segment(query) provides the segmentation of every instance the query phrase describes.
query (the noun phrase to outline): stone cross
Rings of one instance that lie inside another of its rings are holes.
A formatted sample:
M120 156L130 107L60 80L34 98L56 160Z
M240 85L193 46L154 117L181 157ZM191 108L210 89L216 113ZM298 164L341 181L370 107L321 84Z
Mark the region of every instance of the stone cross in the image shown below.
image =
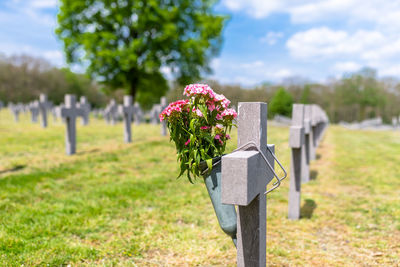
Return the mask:
M111 99L105 110L106 114L105 115L107 122L111 121L111 124L114 125L115 125L117 118L118 107L115 100L113 99Z
M31 113L31 121L32 123L36 123L38 121L39 109L39 101L37 100L34 101L29 104L29 109Z
M88 125L89 121L89 117L91 108L91 106L86 97L87 96L81 96L80 99L79 106L83 111L82 121L82 125Z
M294 104L292 112L292 125L290 128L289 145L291 148L291 167L290 174L289 195L289 199L288 218L292 220L296 220L300 218L301 193L302 171L302 161L306 156L305 144L304 123L304 104Z
M159 104L155 104L150 111L150 120L151 124L156 124L160 123L158 114L162 111L161 109L161 105Z
M166 97L162 97L160 102L160 106L158 112L157 117L158 119L158 115L168 106L167 102L167 98ZM167 134L167 125L166 120L163 120L161 123L161 132L162 136L166 136Z
M136 102L134 105L134 122L137 126L138 125L142 122L143 115L143 112L140 107L139 103Z
M318 115L318 109L317 105L313 104L312 106L311 104L311 114L312 118L311 119L311 133L312 139L311 137L310 152L310 159L315 161L316 157L317 138L317 133Z
M66 144L66 154L69 155L75 154L76 150L76 117L79 116L83 116L83 111L82 109L77 107L76 103L76 99L75 95L67 95L69 94L65 95L65 105L60 108L61 117L65 120L66 126L66 136L65 140Z
M118 107L120 113L123 114L124 124L124 139L125 143L129 143L132 142L131 135L131 125L134 111L133 102L132 96L125 95L123 100L123 104Z
M268 167L261 154L264 153L273 168L273 159L270 153L267 153L267 104L258 102L240 102L238 108L238 147L242 146L250 142L254 142L261 153L253 145L249 145L248 149L244 151L237 151L222 157L222 179L221 184L222 196L221 200L223 204L232 204L237 205L237 266L266 266L266 195L264 194L267 184L272 180L273 176L271 171Z
M313 137L311 129L311 105L304 105L304 131L305 137L304 135L305 149L305 156L302 160L302 183L306 183L309 182L310 178L310 149L311 141Z
M41 126L44 128L48 127L47 126L47 111L50 107L50 102L48 102L47 95L43 94L40 94L39 99L39 109L41 116Z
M19 121L19 114L21 111L21 105L19 104L15 104L11 103L10 102L9 107L14 117L14 121L17 122Z

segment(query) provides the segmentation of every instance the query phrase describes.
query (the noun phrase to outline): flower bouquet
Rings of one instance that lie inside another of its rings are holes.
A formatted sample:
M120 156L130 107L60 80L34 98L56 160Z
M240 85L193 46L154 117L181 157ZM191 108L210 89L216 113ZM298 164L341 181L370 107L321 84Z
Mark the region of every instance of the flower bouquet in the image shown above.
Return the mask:
M225 151L226 143L230 138L229 133L234 124L234 120L237 116L236 112L232 109L228 108L230 101L223 96L214 92L208 85L202 84L190 84L184 90L184 95L190 99L184 100L180 100L170 104L160 115L160 121L166 120L170 134L170 138L176 145L178 161L180 161L180 172L179 177L186 172L189 181L193 183L192 176L197 177L202 175L219 223L223 231L231 237L236 246L237 217L234 205L226 205L221 203L221 164L219 159Z
M221 157L225 150L226 145L226 141L230 139L229 133L233 125L233 121L237 117L237 113L232 109L228 108L230 101L223 96L214 92L208 85L202 84L190 84L184 90L184 95L190 98L186 100L180 100L170 104L159 116L161 121L166 120L170 134L170 138L176 145L178 159L180 162L180 172L179 177L186 172L189 181L193 184L192 175L196 177L203 175L201 166L204 161L209 172L212 170L213 158Z

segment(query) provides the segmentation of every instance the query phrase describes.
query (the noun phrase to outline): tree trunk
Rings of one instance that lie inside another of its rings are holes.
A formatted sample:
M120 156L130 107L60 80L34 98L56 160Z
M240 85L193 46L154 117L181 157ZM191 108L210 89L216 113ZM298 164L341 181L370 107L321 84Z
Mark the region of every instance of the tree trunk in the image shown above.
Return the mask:
M137 93L138 85L139 81L139 77L136 75L138 74L133 71L132 70L131 75L130 84L129 93L132 97L133 104L135 101Z

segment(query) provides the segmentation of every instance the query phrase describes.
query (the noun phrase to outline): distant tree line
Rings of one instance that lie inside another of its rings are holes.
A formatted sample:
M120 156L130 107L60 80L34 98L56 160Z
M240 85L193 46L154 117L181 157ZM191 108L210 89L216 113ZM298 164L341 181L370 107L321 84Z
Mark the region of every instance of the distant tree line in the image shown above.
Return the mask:
M229 98L236 107L239 101L263 101L269 104L269 116L272 117L276 114L281 114L287 116L291 116L291 107L293 103L318 104L326 110L332 122L349 121L358 121L379 116L386 122L391 122L392 116L400 116L400 82L392 78L378 79L375 69L365 68L357 72L346 74L340 79L332 79L326 84L313 83L297 78L286 79L280 84L264 84L251 88L245 88L241 86L221 84L214 80L205 80L213 89ZM62 103L65 94L70 93L80 96L85 94L93 106L103 107L111 97L121 102L123 95L127 92L123 89L117 90L109 88L92 80L85 74L77 74L66 68L57 68L53 66L46 60L25 55L6 57L0 55L0 99L4 102L21 102L26 103L38 98L40 93L46 93L51 101L57 104ZM182 98L183 86L171 82L167 100L172 101ZM142 103L142 108L150 109L155 100L150 99L146 103Z
M326 84L312 83L296 78L290 78L285 80L280 84L265 84L251 88L244 88L238 85L226 85L220 84L216 81L204 81L218 92L224 94L236 106L239 101L260 101L267 102L269 107L269 117L273 117L276 114L281 114L287 116L291 116L291 107L292 103L317 104L324 108L332 122L348 121L346 122L358 121L379 116L386 122L391 122L392 116L400 116L400 82L392 78L379 79L375 70L370 68L364 68L357 72L346 74L340 79L332 79ZM183 87L173 86L169 93L168 97L170 101L177 99L182 98Z
M94 106L102 106L107 102L107 97L105 93L101 91L99 85L91 80L87 75L75 73L66 68L56 68L44 59L36 58L27 55L23 55L7 57L0 55L0 99L4 102L19 102L26 103L39 98L39 93L45 93L54 104L58 104L64 101L64 95L68 93L80 96L85 95Z

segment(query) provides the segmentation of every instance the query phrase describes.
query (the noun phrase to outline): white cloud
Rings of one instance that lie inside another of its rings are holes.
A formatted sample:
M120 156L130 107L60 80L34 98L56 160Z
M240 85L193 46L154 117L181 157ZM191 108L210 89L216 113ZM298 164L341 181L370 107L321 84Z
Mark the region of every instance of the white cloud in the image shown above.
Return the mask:
M281 32L276 32L270 31L272 32L268 32L264 37L260 39L261 42L266 43L270 45L272 45L276 44L277 41L285 35Z
M235 11L243 10L250 15L256 18L262 18L267 16L276 11L283 9L286 5L288 1L282 0L227 0L223 0L222 3L224 5L230 10Z
M361 65L355 62L349 61L345 62L337 62L333 67L333 69L340 72L340 73L347 72L354 72L359 70L363 67Z
M295 34L287 41L286 45L291 55L296 58L311 59L331 58L341 56L355 55L363 59L373 58L376 57L375 53L385 54L382 50L390 40L381 33L377 31L369 31L359 30L352 34L341 30L333 30L326 27L317 27L303 32L299 32ZM391 49L392 51L385 49L385 53L390 56L398 50L396 49Z

